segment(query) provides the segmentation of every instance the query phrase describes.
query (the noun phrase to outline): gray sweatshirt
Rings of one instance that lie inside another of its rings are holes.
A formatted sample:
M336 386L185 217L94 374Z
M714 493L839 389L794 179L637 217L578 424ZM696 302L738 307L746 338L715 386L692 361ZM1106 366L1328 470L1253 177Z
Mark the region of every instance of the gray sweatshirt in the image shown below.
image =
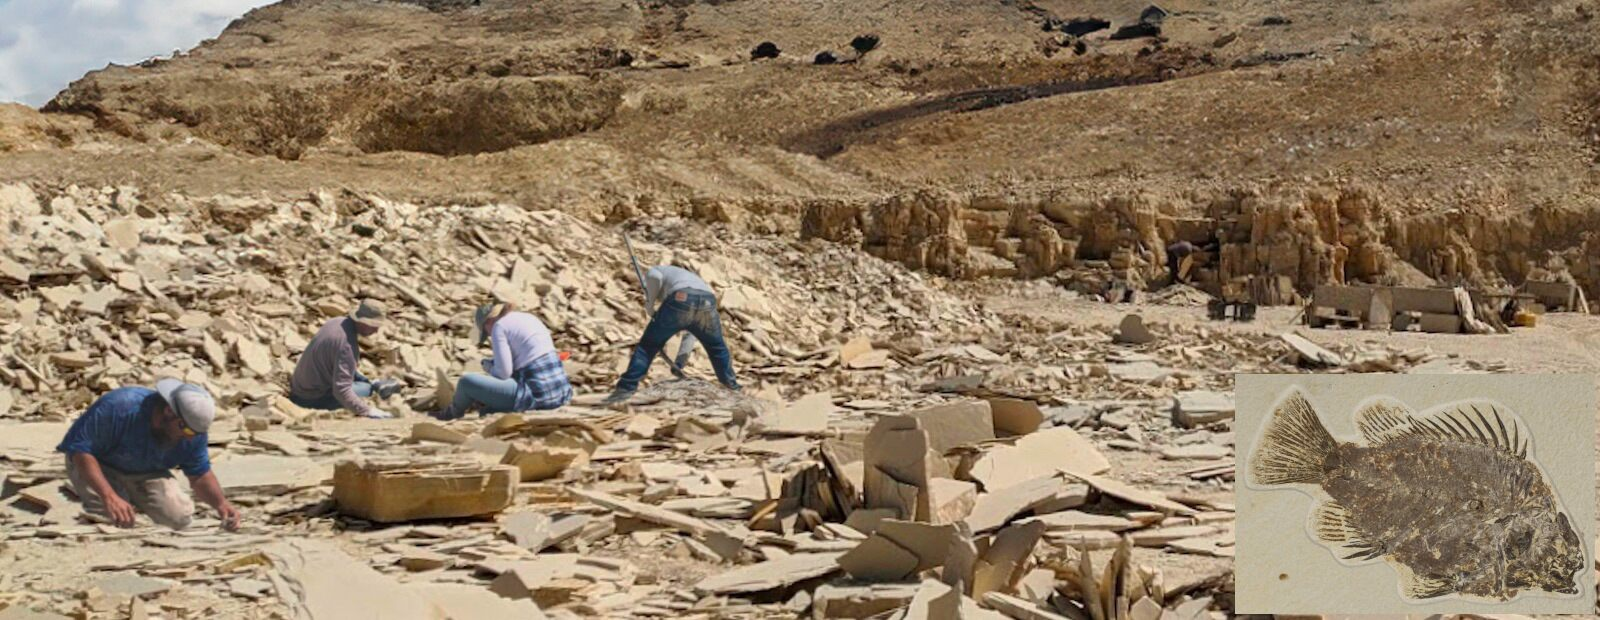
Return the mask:
M712 293L710 286L696 274L683 268L668 265L651 268L645 276L645 285L647 297L647 305L653 313L669 294L681 290L694 290Z
M669 265L653 267L646 273L645 282L648 309L654 314L667 296L680 290L693 290L714 293L706 282L696 274L683 268ZM679 349L675 363L683 363L697 346L699 341L691 334L684 333L679 345Z
M354 392L352 385L357 375L359 352L354 321L346 316L329 320L319 329L299 358L290 382L291 394L303 399L320 399L331 393L343 408L358 415L366 415L371 406Z

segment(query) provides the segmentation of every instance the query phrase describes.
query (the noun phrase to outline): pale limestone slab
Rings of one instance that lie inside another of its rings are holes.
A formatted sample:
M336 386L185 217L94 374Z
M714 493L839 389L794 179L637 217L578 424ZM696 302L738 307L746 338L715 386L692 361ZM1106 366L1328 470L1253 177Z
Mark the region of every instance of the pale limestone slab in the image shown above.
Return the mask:
M1527 589L1504 603L1454 595L1418 600L1402 595L1400 571L1388 558L1355 565L1339 558L1327 545L1315 539L1309 524L1317 505L1329 497L1315 484L1258 486L1251 480L1251 460L1274 407L1298 388L1335 441L1365 444L1355 422L1355 413L1374 398L1388 396L1420 416L1459 401L1492 401L1513 412L1531 436L1529 455L1553 489L1560 508L1569 517L1583 548L1585 566L1593 566L1595 533L1595 377L1587 375L1372 375L1240 375L1236 377L1237 488L1236 612L1243 614L1576 614L1591 613L1595 606L1595 574L1593 570L1578 571L1578 594L1565 596Z

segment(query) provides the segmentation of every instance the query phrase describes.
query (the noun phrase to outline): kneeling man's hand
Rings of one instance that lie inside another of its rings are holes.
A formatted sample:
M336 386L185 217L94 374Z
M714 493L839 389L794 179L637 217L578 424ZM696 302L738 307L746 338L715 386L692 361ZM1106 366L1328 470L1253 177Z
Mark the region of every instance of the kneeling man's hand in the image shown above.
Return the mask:
M218 509L219 517L221 519L223 528L228 531L235 531L239 528L240 514L236 508L230 502L222 504Z
M116 526L125 528L132 527L135 522L136 511L133 506L114 493L105 498L105 507L108 514Z

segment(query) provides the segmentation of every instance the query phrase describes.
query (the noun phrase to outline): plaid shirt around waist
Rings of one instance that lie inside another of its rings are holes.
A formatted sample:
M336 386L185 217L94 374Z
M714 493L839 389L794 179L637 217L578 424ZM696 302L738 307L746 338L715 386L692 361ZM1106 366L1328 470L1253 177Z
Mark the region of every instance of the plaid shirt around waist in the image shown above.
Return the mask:
M513 372L512 377L517 383L517 392L516 403L518 411L556 409L569 403L573 396L573 391L558 353L553 351L535 359L525 366Z

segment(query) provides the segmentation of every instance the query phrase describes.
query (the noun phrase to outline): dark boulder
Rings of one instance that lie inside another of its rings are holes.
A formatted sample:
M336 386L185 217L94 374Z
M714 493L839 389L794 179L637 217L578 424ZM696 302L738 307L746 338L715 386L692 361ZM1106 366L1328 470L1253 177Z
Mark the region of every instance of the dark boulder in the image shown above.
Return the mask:
M780 55L780 51L776 44L769 41L758 44L751 52L751 60L755 60L772 58L776 58Z
M1078 37L1109 28L1111 24L1108 20L1092 17L1075 18L1060 25L1060 31L1071 36Z
M1161 30L1159 25L1142 22L1138 23L1128 24L1121 27L1117 30L1108 37L1113 40L1123 40L1159 36Z
M871 34L856 36L849 45L859 54L864 54L877 48L880 43L880 39L877 35Z

